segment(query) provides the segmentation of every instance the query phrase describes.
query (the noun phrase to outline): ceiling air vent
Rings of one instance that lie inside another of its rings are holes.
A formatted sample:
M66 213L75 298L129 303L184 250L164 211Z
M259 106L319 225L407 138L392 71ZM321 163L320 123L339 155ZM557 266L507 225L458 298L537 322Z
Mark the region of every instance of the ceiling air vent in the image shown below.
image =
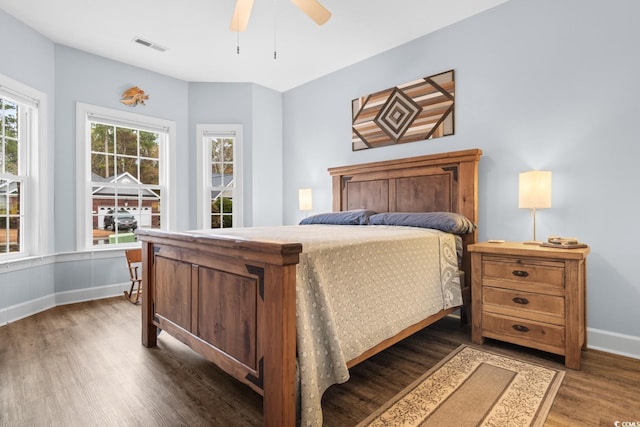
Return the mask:
M167 48L149 41L138 37L135 37L133 41L141 45L157 50L161 52L166 52Z

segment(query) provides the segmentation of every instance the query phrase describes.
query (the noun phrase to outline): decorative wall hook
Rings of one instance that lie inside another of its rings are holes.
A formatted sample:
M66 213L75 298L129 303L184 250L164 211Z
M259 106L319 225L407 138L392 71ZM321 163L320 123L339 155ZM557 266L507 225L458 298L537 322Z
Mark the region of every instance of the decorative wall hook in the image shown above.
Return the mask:
M121 98L121 103L132 107L138 104L146 105L144 101L149 99L149 95L145 95L145 92L137 86L134 86L124 91Z

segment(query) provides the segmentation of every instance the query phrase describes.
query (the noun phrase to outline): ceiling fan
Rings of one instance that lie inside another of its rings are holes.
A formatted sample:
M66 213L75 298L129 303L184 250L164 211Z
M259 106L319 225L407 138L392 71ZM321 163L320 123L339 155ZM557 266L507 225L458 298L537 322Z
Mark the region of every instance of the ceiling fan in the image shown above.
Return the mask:
M328 21L332 14L322 5L316 0L291 0L299 9L312 19L319 25L322 25ZM241 32L245 31L248 23L254 0L236 0L236 4L233 16L230 25L230 30L236 32Z

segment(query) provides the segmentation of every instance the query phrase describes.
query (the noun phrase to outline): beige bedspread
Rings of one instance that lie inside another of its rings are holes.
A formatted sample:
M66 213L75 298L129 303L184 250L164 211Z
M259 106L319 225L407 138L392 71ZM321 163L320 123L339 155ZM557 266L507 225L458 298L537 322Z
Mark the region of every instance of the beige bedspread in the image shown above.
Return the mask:
M463 305L457 271L456 243L453 235L434 230L391 226L304 225L277 227L258 227L218 230L212 233L259 240L272 240L303 243L303 249L297 269L296 317L298 365L300 377L301 426L322 426L321 396L330 385L347 381L349 377L346 363L387 338L443 309Z

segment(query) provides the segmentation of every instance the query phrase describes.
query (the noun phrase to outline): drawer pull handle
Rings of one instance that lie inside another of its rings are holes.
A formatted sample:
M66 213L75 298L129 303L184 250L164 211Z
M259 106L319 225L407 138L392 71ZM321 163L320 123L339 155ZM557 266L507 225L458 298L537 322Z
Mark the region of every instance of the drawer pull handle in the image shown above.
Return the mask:
M529 300L525 298L519 297L515 297L512 299L514 303L525 305L529 303Z
M525 326L516 324L512 325L512 327L513 329L519 332L528 332L529 330L529 328Z
M515 270L511 273L515 276L520 277L526 277L530 274L526 271L520 270Z

